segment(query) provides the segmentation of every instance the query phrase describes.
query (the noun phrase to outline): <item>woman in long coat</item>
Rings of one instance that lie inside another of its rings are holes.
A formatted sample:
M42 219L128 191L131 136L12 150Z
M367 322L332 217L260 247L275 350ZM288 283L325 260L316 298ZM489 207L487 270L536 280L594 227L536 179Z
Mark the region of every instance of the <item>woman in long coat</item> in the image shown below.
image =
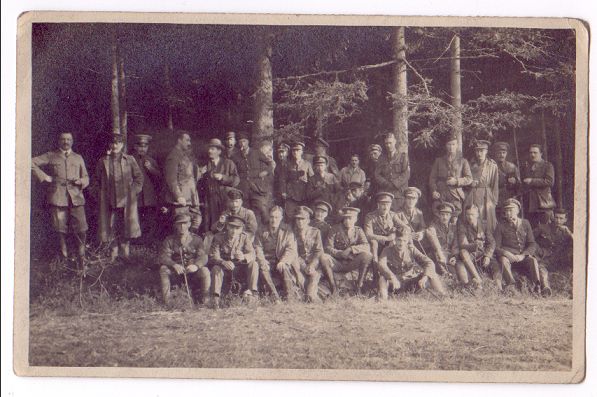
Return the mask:
M487 154L490 143L488 141L478 140L475 149L476 159L471 162L471 170L473 181L470 186L471 188L464 202L465 206L475 204L479 209L480 219L486 222L488 230L493 232L497 226L496 211L496 207L499 197L499 173L497 164L494 160L487 158Z

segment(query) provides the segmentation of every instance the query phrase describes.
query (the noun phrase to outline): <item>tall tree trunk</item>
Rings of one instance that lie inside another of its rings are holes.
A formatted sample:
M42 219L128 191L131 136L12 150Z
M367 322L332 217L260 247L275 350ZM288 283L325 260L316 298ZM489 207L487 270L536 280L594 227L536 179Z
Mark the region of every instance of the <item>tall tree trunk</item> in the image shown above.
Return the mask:
M273 139L273 87L271 62L273 35L266 27L258 36L261 46L261 51L258 61L258 78L254 104L254 109L255 121L253 125L252 137L254 142Z
M542 108L541 113L541 129L542 141L543 159L548 160L548 155L547 138L546 125L545 116L545 112Z
M398 101L393 108L393 131L397 138L398 149L408 154L408 107L406 99L407 93L407 72L405 60L406 59L405 50L405 27L395 27L393 34L393 56L397 61L393 70L393 92Z
M171 131L174 131L173 118L172 89L170 73L170 67L166 63L164 71L165 72L164 79L167 98L168 104L168 129Z
M116 38L114 35L113 38L111 47L112 55L112 69L111 92L111 101L112 123L112 129L114 133L120 133L121 124L120 123L120 109L119 86L119 70Z
M451 89L451 97L452 95L451 103L454 109L453 124L453 133L457 136L458 142L458 151L462 154L463 145L462 144L462 121L461 104L462 100L461 93L461 81L460 58L460 37L456 34L453 38L450 49L451 55L450 81Z
M556 196L556 201L558 206L564 207L563 198L563 185L562 181L564 177L563 174L563 154L562 149L561 128L568 123L566 123L559 119L559 123L557 123L554 133L555 137L555 174Z
M126 97L126 78L124 66L124 62L123 58L121 54L119 54L119 76L118 80L119 86L119 100L120 122L120 131L123 137L124 147L123 149L126 154L127 149L127 145L128 125L127 104Z

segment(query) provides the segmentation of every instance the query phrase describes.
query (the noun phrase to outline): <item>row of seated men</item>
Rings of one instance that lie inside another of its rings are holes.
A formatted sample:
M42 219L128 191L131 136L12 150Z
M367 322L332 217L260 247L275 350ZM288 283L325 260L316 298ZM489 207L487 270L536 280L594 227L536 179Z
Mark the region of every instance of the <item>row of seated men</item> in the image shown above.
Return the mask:
M242 206L243 193L235 189L229 190L229 209L224 212L205 239L189 232L191 217L182 213L175 218L176 232L163 242L159 258L162 295L165 302L169 302L171 278L188 275L199 290L197 300L219 307L225 281L240 283L243 297L248 300L258 295L259 280L277 301L281 295L292 301L302 294L307 301L319 301L319 284L326 281L333 296L338 294L337 278L339 274L357 272L354 294L361 294L367 273L370 269L377 283L377 294L380 299L387 299L390 292L429 288L439 295L446 294L442 276L452 274L462 285L481 289L483 274L491 278L499 290L515 286L515 273L524 274L531 282L535 292L551 296L546 258L553 260L553 252L546 255L540 251L529 222L519 217L521 205L516 199L508 199L503 208L504 216L493 233L479 217L479 208L473 204L466 206L461 217L454 223L454 205L442 202L436 209L437 216L429 227L417 230L408 219L408 208L421 215L416 206L421 191L410 186L405 192L405 211L392 212L393 193L380 192L375 195L377 208L364 216L363 228L357 225L359 217L363 217L359 208L343 207L340 212L342 220L332 226L325 221L332 206L323 200L317 201L313 207L297 206L291 214L284 214L284 208L275 206L268 210L268 223L258 227L251 210ZM557 210L556 218L563 233L571 240L571 234L565 225L566 213ZM283 291L279 291L274 279L280 279Z

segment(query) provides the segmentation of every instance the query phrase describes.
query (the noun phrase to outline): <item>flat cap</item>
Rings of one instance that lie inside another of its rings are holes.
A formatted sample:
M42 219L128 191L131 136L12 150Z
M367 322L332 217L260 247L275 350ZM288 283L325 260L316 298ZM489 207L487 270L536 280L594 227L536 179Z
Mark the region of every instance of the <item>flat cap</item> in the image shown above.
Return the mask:
M216 147L220 149L223 149L224 147L220 139L214 138L208 142L208 147Z
M340 211L341 218L342 217L351 217L355 216L356 217L360 213L360 209L355 207L343 207Z
M234 188L230 188L227 193L227 196L230 200L243 199L244 196L242 191L238 189Z
M300 206L298 207L297 207L293 216L295 218L306 219L310 219L313 213L311 209L305 206Z
M517 207L520 211L521 207L521 203L517 200L513 198L511 198L506 200L505 200L503 205L503 209L512 208Z
M509 151L509 144L505 142L499 141L501 142L495 142L493 145L493 149L496 151L502 150Z
M329 213L332 209L332 205L327 202L323 200L317 200L316 202L315 200L314 207L316 209L321 209L326 211Z
M404 191L404 196L407 197L414 197L418 198L421 196L421 192L418 188L414 187L407 187Z
M174 219L174 223L189 223L191 222L191 218L190 215L186 214L177 214Z
M227 218L227 224L230 225L237 227L243 227L245 224L244 219L236 215L229 215Z
M138 134L134 136L135 142L137 144L143 144L147 145L152 140L152 136L151 136L147 134Z
M375 195L377 203L378 202L389 202L389 203L393 202L393 201L395 197L392 193L381 191L383 192L379 192Z

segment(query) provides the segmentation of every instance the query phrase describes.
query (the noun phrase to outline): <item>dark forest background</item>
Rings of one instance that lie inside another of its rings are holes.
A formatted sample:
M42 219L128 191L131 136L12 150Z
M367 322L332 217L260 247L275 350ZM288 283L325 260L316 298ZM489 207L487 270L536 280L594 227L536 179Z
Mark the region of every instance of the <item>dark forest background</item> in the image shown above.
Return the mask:
M554 188L559 205L572 207L574 173L575 39L573 30L403 27L407 95L397 95L394 83L397 77L395 27L187 25L155 24L59 24L33 24L32 59L32 154L36 156L54 148L58 132L71 130L75 135L74 150L84 155L90 175L107 147L104 134L117 128L130 136L141 132L153 135L152 153L161 160L174 144L174 130L183 129L191 132L197 157L204 158L204 142L229 130L245 130L274 141L293 135L301 135L308 139L321 135L331 143L330 152L343 167L353 152L364 155L367 144L380 141L380 134L396 130L396 108L403 109L408 120L408 149L412 169L411 184L425 191L432 160L442 153L443 137L453 129L453 59L460 60L459 76L464 157L471 158L470 144L476 138L508 141L512 147L509 160L515 162L515 136L521 165L526 159L529 144L540 143L545 149L547 159L555 164L559 185ZM41 236L48 233L44 186L34 180L32 184L31 236ZM93 198L88 194L87 216L93 233L96 209ZM43 255L46 239L32 238L32 255ZM454 37L460 44L458 56L454 56ZM271 75L264 72L264 55ZM115 83L120 91L115 98Z

